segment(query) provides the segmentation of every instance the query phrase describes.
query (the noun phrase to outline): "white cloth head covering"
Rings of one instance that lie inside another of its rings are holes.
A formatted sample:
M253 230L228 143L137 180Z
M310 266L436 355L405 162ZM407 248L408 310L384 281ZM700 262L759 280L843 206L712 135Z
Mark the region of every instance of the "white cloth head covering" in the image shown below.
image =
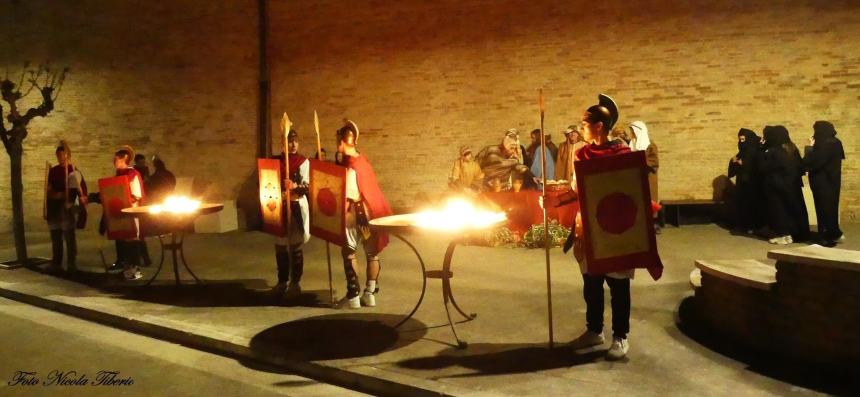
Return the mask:
M630 127L633 131L635 135L630 142L630 146L631 150L636 151L643 151L647 149L650 144L650 139L648 133L648 129L646 125L643 121L635 121L631 123Z

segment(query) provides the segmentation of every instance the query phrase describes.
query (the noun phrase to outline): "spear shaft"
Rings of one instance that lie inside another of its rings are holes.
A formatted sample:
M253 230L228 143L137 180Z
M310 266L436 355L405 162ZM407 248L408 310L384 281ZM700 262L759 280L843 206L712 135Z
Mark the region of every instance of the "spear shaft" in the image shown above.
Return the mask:
M545 206L543 209L544 233L544 242L546 270L547 292L548 323L549 337L549 348L552 349L554 344L553 324L552 301L551 276L550 255L550 245L547 212ZM540 126L541 158L542 188L542 195L546 198L547 186L547 170L546 147L546 141L544 132L545 108L543 89L541 88L539 92Z
M330 248L330 243L326 240L326 255L328 268L328 272L330 295L330 304L334 307L335 302L333 286L331 265ZM319 119L316 110L314 112L314 124L316 136L317 146L317 157L318 161L323 161L322 154L320 139L319 124Z
M283 145L285 175L283 177L283 182L286 189L285 197L286 219L287 260L290 271L293 266L291 235L292 222L290 178L289 151L289 133L292 124L286 112L284 112L282 118L282 124L284 131L284 147Z

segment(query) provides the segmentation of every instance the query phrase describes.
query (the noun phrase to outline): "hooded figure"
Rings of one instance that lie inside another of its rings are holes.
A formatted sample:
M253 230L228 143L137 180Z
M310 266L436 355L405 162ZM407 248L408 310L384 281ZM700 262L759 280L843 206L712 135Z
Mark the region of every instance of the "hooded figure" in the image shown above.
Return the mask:
M841 185L841 163L845 157L843 147L840 140L835 137L837 133L832 123L825 121L818 121L813 124L814 132L812 145L805 148L805 155L803 161L804 168L809 174L809 181L815 203L815 209L818 221L818 232L824 246L832 246L842 237L843 233L839 227L838 210Z
M629 128L632 138L629 144L632 151L646 151L646 164L649 170L648 178L652 201L659 202L658 193L658 177L657 173L659 166L658 149L656 145L650 141L646 124L642 121L634 121Z
M771 239L771 243L780 244L789 244L795 241L802 241L808 238L809 232L808 215L802 193L802 184L803 164L798 149L790 139L787 128L781 126L767 126L764 130L764 153L761 168L765 192L769 209L770 226L775 233L776 237Z
M728 168L728 178L734 177L737 190L735 201L737 218L736 227L746 232L751 233L765 224L763 200L765 196L762 188L761 177L759 173L759 165L761 161L761 138L749 129L741 128L738 132L738 153L730 160Z
M480 191L484 176L478 163L474 160L471 149L467 146L460 146L459 155L458 159L454 161L452 169L449 175L448 183L450 188L459 191L465 190Z
M564 131L565 141L560 144L555 164L555 180L562 180L573 181L574 167L573 169L574 154L578 149L586 145L579 131L579 125L571 125Z
M531 174L534 178L535 184L539 190L542 183L542 168L541 155L538 149L541 147L540 140L541 129L536 129L531 132L532 143L527 149L528 157L532 158L529 167ZM548 142L546 142L547 146L544 152L546 160L547 179L551 180L555 174L554 165L555 158L550 147Z

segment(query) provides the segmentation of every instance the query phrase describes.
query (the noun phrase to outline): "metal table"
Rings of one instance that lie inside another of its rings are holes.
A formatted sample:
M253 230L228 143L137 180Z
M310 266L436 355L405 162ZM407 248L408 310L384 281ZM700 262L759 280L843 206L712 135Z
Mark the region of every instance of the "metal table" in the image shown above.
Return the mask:
M415 306L409 314L394 327L397 328L403 324L415 314L422 303L426 290L427 278L440 279L442 283L442 296L449 326L457 342L457 346L462 349L467 347L467 342L459 338L456 331L449 304L467 321L477 318L477 313L467 313L459 306L454 297L450 279L453 278L452 265L453 254L457 245L464 241L468 234L478 230L473 229L454 231L427 229L420 227L416 224L415 214L400 214L370 220L370 228L388 233L401 240L415 253L421 267L422 281L422 287L420 296ZM424 261L415 246L402 235L406 232L418 232L428 234L444 236L450 239L442 264L442 270L427 270ZM504 220L488 226L486 228L496 227L505 224Z
M224 208L223 204L204 203L196 210L192 212L179 214L166 211L155 213L150 212L151 206L142 206L123 209L122 212L139 219L145 219L152 223L157 224L159 230L164 230L164 233L158 235L162 253L156 273L143 285L148 286L156 279L163 267L165 250L171 251L174 277L176 286L181 286L178 267L178 257L187 271L198 284L202 281L192 272L185 258L183 246L186 230L193 226L194 220L199 216L218 212ZM164 238L169 236L169 241L165 243Z

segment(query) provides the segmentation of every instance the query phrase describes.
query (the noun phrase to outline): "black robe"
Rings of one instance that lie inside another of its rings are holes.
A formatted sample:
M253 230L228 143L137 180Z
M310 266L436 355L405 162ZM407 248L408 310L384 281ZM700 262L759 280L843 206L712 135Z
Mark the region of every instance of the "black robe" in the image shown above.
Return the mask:
M818 229L819 237L827 244L832 243L843 235L839 227L838 210L841 185L841 164L844 157L844 150L840 140L835 137L836 133L831 124L827 122L815 122L815 145L806 147L803 162L805 170L809 172L809 180L815 203L815 209L818 221Z
M794 241L803 241L809 239L809 227L808 216L802 191L803 162L798 149L789 139L788 132L784 127L765 127L765 150L762 160L761 169L764 189L768 206L769 218L769 225L777 236L791 235Z
M743 230L756 230L764 226L766 222L764 201L765 197L759 170L762 159L762 151L759 138L752 130L742 129L737 135L745 135L745 142L738 144L739 151L735 157L740 160L740 164L730 160L728 168L728 178L735 177L736 189L735 201L736 213L736 227Z

